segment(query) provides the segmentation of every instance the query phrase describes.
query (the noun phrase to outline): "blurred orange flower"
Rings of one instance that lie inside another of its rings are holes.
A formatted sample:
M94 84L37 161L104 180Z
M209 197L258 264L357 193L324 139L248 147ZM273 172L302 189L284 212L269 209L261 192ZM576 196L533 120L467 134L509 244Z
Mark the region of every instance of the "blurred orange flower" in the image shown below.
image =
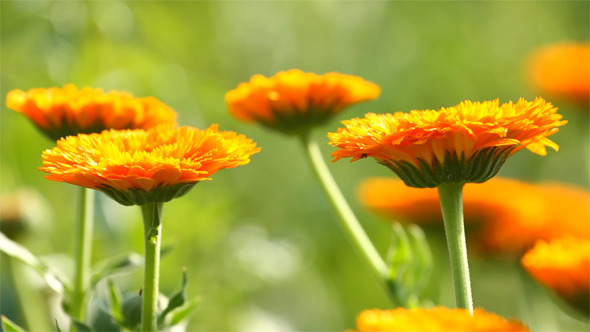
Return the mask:
M152 202L164 202L183 195L199 181L207 180L220 169L230 168L250 163L249 157L260 150L252 140L230 131L219 132L216 124L204 130L189 127L173 128L169 126L160 126L147 130L116 130L104 131L100 134L81 134L64 138L57 142L57 147L44 151L42 171L49 173L46 178L50 180L64 182L102 191L120 203L126 205L142 205Z
M345 128L339 128L336 133L329 133L330 144L339 149L332 154L334 161L350 157L352 162L367 157L372 157L393 170L408 186L424 188L437 186L442 183L451 183L484 182L495 175L510 155L525 147L537 154L546 155L546 145L556 150L559 146L547 138L565 124L555 107L540 97L531 102L521 99L516 103L511 102L500 105L498 100L482 102L465 101L456 106L439 110L413 111L409 113L381 114L368 113L363 119L355 119L343 121Z
M529 60L529 71L533 82L543 94L560 98L565 98L580 102L586 105L589 103L590 95L590 43L565 42L557 44L545 46L536 50L531 56Z
M363 311L357 318L357 327L359 332L386 332L409 331L468 331L472 332L479 331L502 331L506 332L511 331L530 331L527 327L521 323L516 321L510 321L492 313L487 312L482 309L475 309L472 316L466 309L451 309L444 307L435 307L430 309L420 308L412 309L398 308L391 310L380 310L376 309Z
M172 109L153 97L137 98L126 92L120 91L103 92L105 91L88 87L80 89L70 83L61 88L56 87L47 89L40 88L32 89L26 92L19 90L13 90L8 93L6 103L8 107L27 116L35 125L49 137L56 140L62 137L84 133L97 133L107 129L146 129L154 127L160 124L175 124L176 114Z
M533 246L536 240L549 240L561 237L588 237L590 233L590 193L585 189L573 185L551 182L544 182L536 185L526 192L521 192L518 198L515 193L505 196L505 200L510 201L515 211L512 215L506 214L490 222L482 231L482 244L489 250L495 250L521 252Z
M554 291L571 306L588 315L590 308L590 238L558 238L550 242L538 241L535 246L524 255L521 262L524 267L534 279L544 286Z
M240 83L237 88L226 93L225 99L231 113L237 118L245 122L258 122L273 129L290 134L309 130L310 127L320 125L345 108L353 104L363 101L378 98L381 89L375 84L356 76L346 75L334 72L321 75L307 73L297 69L282 71L270 78L260 75L254 75L248 83Z
M582 237L590 233L590 195L587 190L571 185L549 182L534 184L512 179L498 177L481 184L465 184L463 196L465 220L467 224L476 224L478 241L489 252L521 252L529 248L539 239L551 239L564 236ZM358 197L362 204L372 210L404 221L420 223L442 223L442 216L437 191L433 189L422 189L407 187L401 180L388 178L371 178L362 182L359 188Z

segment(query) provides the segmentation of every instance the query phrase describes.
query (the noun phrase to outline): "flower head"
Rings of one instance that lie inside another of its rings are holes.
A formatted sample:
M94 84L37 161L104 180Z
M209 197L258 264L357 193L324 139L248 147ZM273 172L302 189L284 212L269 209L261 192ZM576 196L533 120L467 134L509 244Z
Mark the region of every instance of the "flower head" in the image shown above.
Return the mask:
M58 141L56 147L43 153L43 166L39 169L50 174L45 177L50 180L64 182L102 191L120 203L126 205L142 205L152 202L165 202L185 194L196 183L203 180L209 180L211 175L222 169L231 168L249 163L251 155L260 150L250 139L230 131L219 132L216 124L204 130L189 127L173 128L166 126L160 126L147 130L117 130L104 131L99 134L81 134L64 138Z
M545 46L535 51L531 56L529 60L529 69L532 80L539 90L548 95L578 101L586 106L590 100L590 43L584 43L567 42Z
M137 98L126 92L116 91L104 92L104 90L87 87L80 89L70 83L61 88L56 87L47 89L40 88L32 89L26 92L19 90L13 90L8 93L6 103L8 107L27 116L39 129L52 139L56 140L62 137L84 133L97 133L107 129L146 129L154 127L160 124L175 124L176 114L172 109L153 97Z
M353 104L378 97L380 90L378 86L359 77L332 72L322 75L307 73L297 69L280 72L269 78L259 75L254 75L248 83L242 83L235 89L228 92L225 98L231 113L237 118L245 122L258 122L273 129L290 134L308 130L310 127L320 125L345 108Z
M560 238L555 239L550 242L538 241L534 247L526 253L522 259L522 264L532 277L544 286L554 291L569 304L587 314L590 309L590 239L586 238Z
M534 245L537 240L550 240L562 237L587 237L590 232L590 194L587 189L568 184L551 182L543 182L534 185L530 184L527 188L523 186L522 190L510 193L510 188L505 189L504 204L498 199L496 205L503 204L511 207L512 213L504 213L489 221L481 231L480 240L484 248L488 251L497 251L521 253ZM481 196L485 197L486 193L481 192Z
M516 103L511 102L500 105L498 100L482 102L465 101L456 106L439 110L413 111L409 113L381 114L368 113L362 120L358 118L342 122L346 128L339 128L336 133L329 133L330 144L340 149L331 154L337 160L350 157L352 162L367 157L372 157L393 170L408 186L424 188L437 186L442 183L454 183L483 182L496 175L509 156L525 147L538 154L546 155L546 145L557 150L558 145L546 138L567 122L556 112L555 107L540 97L531 102L521 99Z
M391 310L367 310L362 312L357 319L357 327L360 332L385 332L418 331L467 331L471 332L480 331L486 331L490 332L495 331L529 331L527 327L520 322L507 320L492 313L488 313L482 309L475 309L472 316L466 309L451 309L443 307L436 307L428 309L422 308L411 309L399 308Z

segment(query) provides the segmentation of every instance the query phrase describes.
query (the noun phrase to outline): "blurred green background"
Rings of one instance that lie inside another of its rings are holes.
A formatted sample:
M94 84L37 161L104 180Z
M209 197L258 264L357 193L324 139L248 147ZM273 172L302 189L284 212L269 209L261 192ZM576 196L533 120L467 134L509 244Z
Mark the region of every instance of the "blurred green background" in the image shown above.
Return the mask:
M186 196L164 205L164 244L174 249L162 259L162 291L169 296L180 287L182 268L186 267L189 278L188 294L203 299L189 323L188 331L340 331L353 328L356 315L365 309L390 307L390 303L345 237L311 173L295 140L254 125L240 123L228 114L223 94L255 74L272 75L278 71L294 68L320 73L334 71L358 75L383 87L381 98L351 107L315 133L328 160L331 149L325 134L339 127L339 121L371 112L381 113L452 106L464 100L482 101L499 98L501 102L539 95L529 84L524 68L528 54L541 45L565 41L589 40L589 2L583 1L222 1L1 1L0 95L2 100L0 127L0 192L5 198L24 188L36 194L41 202L25 201L27 212L40 214L39 222L18 239L33 252L50 260L67 270L72 244L75 186L45 180L39 170L42 151L55 145L39 133L25 117L4 107L8 90L60 86L66 83L128 91L137 96L155 96L179 112L179 124L203 128L217 122L222 130L232 130L252 138L263 148L250 164L215 174L212 181L200 183ZM475 305L508 317L522 319L537 331L586 330L589 326L570 318L540 289L529 283L535 298L524 297L523 282L515 259L471 255ZM562 149L543 158L526 151L516 154L499 174L531 181L556 180L588 188L588 110L567 102L551 100L570 123L552 137ZM98 199L93 261L97 262L131 251L142 253L142 232L139 207L122 207L100 194ZM357 201L354 193L361 179L372 176L394 176L389 170L368 159L351 164L345 161L329 165L377 248L384 253L390 240L389 222L365 210ZM437 304L454 306L450 275L442 231L428 233L437 263L425 295ZM1 312L24 325L9 278L3 274ZM12 263L21 284L31 281L25 303L51 294L35 292L40 283L31 271ZM138 292L141 285L141 272L119 275L114 280L128 292ZM50 328L53 320L35 311L30 328ZM54 310L59 311L59 302L52 298ZM3 270L9 269L4 255Z

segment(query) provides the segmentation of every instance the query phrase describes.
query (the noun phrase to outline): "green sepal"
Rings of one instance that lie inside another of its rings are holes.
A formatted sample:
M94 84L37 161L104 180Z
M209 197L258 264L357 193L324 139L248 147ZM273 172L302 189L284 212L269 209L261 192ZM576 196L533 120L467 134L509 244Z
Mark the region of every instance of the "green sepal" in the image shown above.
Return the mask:
M92 126L85 128L81 128L74 123L69 123L65 117L62 117L59 125L54 124L50 124L48 129L41 126L34 122L35 126L45 135L51 140L55 142L62 138L69 136L75 136L79 134L85 134L100 133L105 130L111 129L107 127L101 122L97 122ZM131 128L131 122L129 125L123 127L127 127Z
M25 332L25 330L9 319L5 316L1 314L0 319L2 324L2 330L5 332Z
M142 206L151 203L162 203L167 202L175 198L181 197L188 193L194 186L197 182L193 182L191 183L180 183L172 185L158 187L148 192L140 189L131 189L124 191L106 186L98 188L102 192L119 203L126 206L138 205Z
M422 188L433 188L443 183L479 183L484 182L495 176L506 162L514 147L506 148L492 147L490 148L485 148L476 153L468 160L466 160L464 154L458 155L447 150L442 164L438 159L434 159L434 165L429 164L422 159L418 159L419 168L406 161L378 161L393 170L405 184L411 187Z
M302 133L308 132L313 128L323 125L334 116L337 112L331 109L326 110L321 109L310 108L302 111L296 110L291 113L279 112L273 112L273 121L261 118L257 118L256 121L266 127L288 135L299 135Z

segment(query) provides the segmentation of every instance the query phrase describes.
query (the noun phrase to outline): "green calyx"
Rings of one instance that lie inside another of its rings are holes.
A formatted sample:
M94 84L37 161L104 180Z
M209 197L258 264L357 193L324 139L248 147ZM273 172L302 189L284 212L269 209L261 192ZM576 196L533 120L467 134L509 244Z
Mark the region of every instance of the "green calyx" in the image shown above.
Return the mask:
M167 186L158 187L148 192L140 189L130 189L126 191L122 191L111 187L102 187L98 189L119 203L126 206L136 205L140 205L140 206L155 202L162 203L167 202L175 198L183 196L189 192L197 182L190 183L183 183Z
M442 163L439 160L435 159L434 165L429 165L423 159L418 159L420 167L418 168L406 161L381 161L379 162L393 170L405 184L411 187L422 188L433 188L443 183L479 183L484 182L495 176L507 160L511 153L512 148L505 148L493 147L484 149L474 154L470 159L466 160L464 154L458 155L455 153L447 152Z
M332 110L323 110L311 108L304 111L296 111L293 113L287 113L275 112L273 121L260 118L255 120L266 127L289 135L299 135L302 133L308 132L311 128L320 126L327 122L336 113Z

